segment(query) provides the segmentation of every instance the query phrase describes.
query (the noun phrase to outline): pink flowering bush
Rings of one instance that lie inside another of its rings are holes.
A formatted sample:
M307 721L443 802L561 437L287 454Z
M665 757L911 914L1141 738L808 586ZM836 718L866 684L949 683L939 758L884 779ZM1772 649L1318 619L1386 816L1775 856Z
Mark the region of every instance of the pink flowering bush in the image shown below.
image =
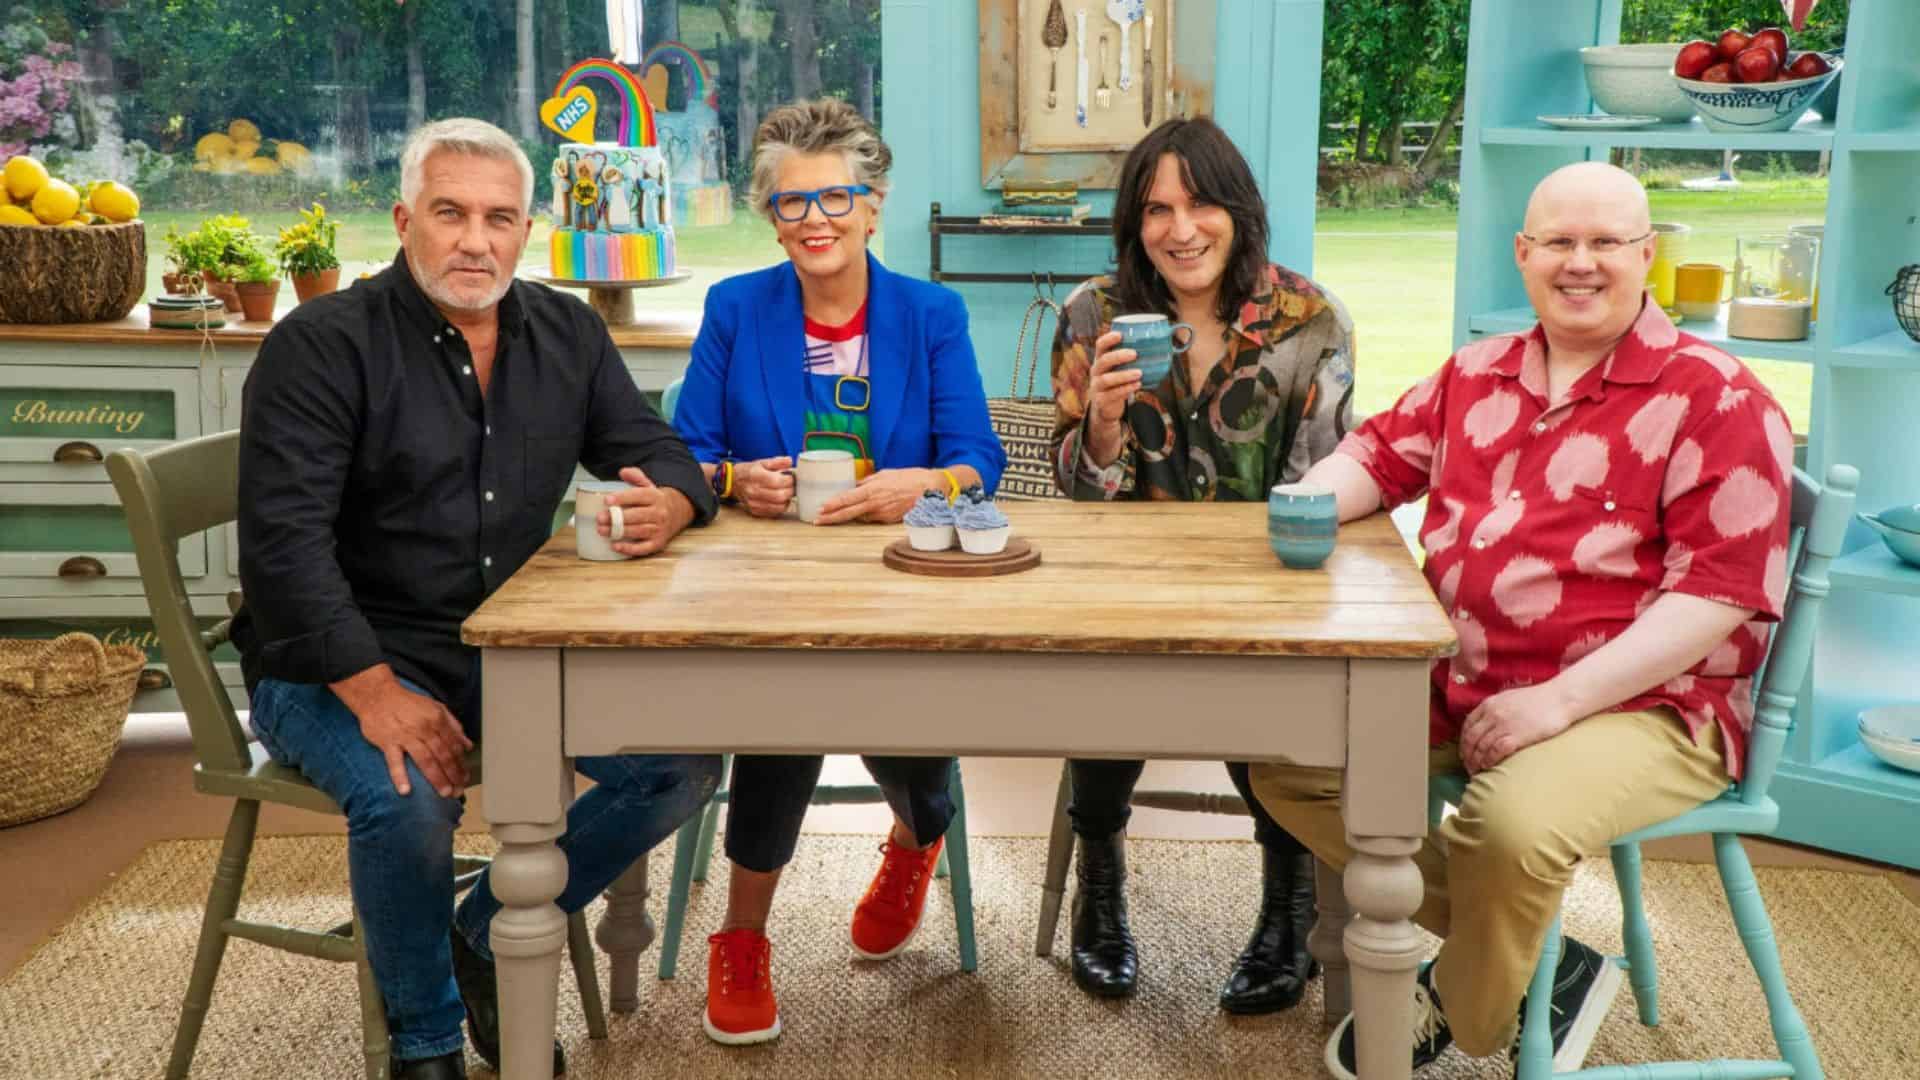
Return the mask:
M30 142L47 138L65 118L71 99L71 85L83 74L80 65L71 58L72 46L52 40L43 31L25 19L9 22L5 29L0 29L0 160L27 152Z

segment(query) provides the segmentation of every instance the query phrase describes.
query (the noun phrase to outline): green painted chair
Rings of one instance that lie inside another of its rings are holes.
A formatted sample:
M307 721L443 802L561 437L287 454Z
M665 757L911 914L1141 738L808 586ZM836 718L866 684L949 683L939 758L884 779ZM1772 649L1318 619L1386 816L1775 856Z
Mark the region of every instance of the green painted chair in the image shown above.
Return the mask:
M1756 718L1748 744L1744 779L1720 797L1669 820L1616 839L1610 850L1624 911L1625 965L1641 1022L1650 1028L1659 1024L1657 969L1642 897L1640 844L1647 840L1710 833L1720 876L1734 921L1764 993L1780 1060L1723 1060L1598 1067L1555 1075L1548 1012L1563 940L1558 916L1549 930L1528 993L1516 1068L1516 1080L1539 1080L1556 1075L1595 1080L1820 1080L1824 1076L1813 1042L1788 990L1772 928L1740 836L1768 836L1778 827L1779 807L1766 795L1792 725L1792 713L1807 674L1820 609L1829 590L1828 566L1841 550L1853 506L1859 473L1848 465L1830 467L1824 488L1798 469L1794 473L1788 566L1793 568L1785 615L1774 631L1767 661L1758 679ZM1433 777L1429 793L1433 820L1437 822L1445 804L1460 804L1468 780L1464 773Z
M716 792L704 813L687 820L676 836L674 865L658 969L659 980L674 978L692 882L705 882L715 835L720 806L728 800L730 792L724 788ZM964 792L957 759L950 774L949 793L957 811L946 834L947 847L941 854L935 877L948 879L962 971L973 972L978 966L972 903ZM809 805L883 803L885 799L878 785L817 785ZM730 777L732 754L723 758L723 771Z
M262 803L276 803L324 814L340 814L337 805L296 771L273 763L262 748L248 740L212 661L211 650L228 640L230 619L205 632L198 629L177 561L178 541L236 518L239 432L230 431L189 440L147 454L121 449L105 462L125 511L154 624L176 690L189 722L196 759L193 782L199 792L235 800L204 915L192 971L165 1076L170 1080L187 1077L228 939L239 938L323 960L355 964L358 977L365 1073L369 1080L386 1080L389 1074L389 1038L384 1003L368 965L357 918L321 932L246 921L236 917ZM606 1039L607 1029L585 919L578 913L569 919L569 947L591 1038ZM456 856L456 889L469 888L488 860ZM467 761L475 784L480 781L478 750ZM238 609L238 592L229 597L230 607Z
M691 884L706 880L720 807L728 798L727 790L718 790L704 813L694 817L681 827L676 837L675 860L657 976L663 980L675 977ZM948 846L942 855L936 876L949 878L962 970L972 972L977 967L965 822L964 796L956 761L949 787L957 812L947 834ZM812 805L884 802L882 793L876 785L818 786L810 800ZM671 424L685 377L674 378L662 394L661 416ZM731 754L723 759L723 770L730 774Z

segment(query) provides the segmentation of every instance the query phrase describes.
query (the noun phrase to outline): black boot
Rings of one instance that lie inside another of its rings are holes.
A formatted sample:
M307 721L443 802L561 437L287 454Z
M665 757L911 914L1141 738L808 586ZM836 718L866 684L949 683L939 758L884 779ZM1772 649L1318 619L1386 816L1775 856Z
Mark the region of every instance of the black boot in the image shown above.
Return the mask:
M1126 997L1134 993L1137 977L1137 951L1128 925L1124 888L1125 882L1124 833L1117 831L1101 838L1078 836L1077 886L1072 905L1072 971L1075 983L1088 993L1102 997Z
M1307 983L1320 969L1307 950L1307 940L1315 920L1315 868L1312 853L1280 852L1263 845L1263 884L1261 908L1252 934L1219 994L1222 1009L1235 1014L1266 1014L1286 1009L1301 1001Z

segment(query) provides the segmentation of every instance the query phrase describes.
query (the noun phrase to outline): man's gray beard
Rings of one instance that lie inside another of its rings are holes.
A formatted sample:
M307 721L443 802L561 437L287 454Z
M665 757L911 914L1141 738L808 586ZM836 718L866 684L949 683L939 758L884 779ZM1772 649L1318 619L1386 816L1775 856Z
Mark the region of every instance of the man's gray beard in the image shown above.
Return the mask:
M495 288L482 303L472 304L453 295L445 288L442 279L431 275L408 253L408 262L411 272L424 293L437 305L444 308L467 312L484 312L496 307L511 287L513 280L511 275L501 278Z

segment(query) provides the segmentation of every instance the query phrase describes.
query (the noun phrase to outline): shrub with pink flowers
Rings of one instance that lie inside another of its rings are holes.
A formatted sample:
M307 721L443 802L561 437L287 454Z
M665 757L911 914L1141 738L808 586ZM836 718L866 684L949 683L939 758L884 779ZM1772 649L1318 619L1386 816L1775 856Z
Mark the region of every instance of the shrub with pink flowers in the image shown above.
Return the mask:
M67 112L71 99L71 86L83 74L80 65L72 58L72 45L53 40L30 20L9 18L4 29L0 29L0 161L28 150L30 144L72 127ZM18 7L13 15L25 14Z

